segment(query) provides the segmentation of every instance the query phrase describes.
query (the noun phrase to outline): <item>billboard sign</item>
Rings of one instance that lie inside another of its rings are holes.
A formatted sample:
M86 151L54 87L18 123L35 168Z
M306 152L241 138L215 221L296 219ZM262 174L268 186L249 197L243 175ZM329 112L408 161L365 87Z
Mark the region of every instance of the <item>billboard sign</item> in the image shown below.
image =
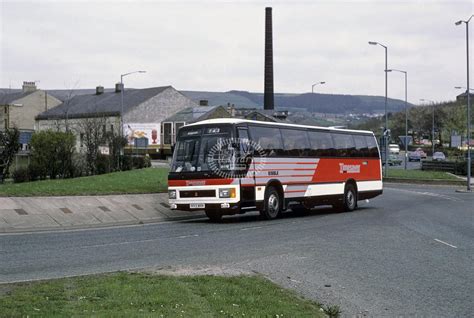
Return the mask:
M128 145L135 146L135 140L138 139L144 138L148 140L148 147L158 147L160 144L160 123L125 123L123 129L124 127L124 134L128 141Z

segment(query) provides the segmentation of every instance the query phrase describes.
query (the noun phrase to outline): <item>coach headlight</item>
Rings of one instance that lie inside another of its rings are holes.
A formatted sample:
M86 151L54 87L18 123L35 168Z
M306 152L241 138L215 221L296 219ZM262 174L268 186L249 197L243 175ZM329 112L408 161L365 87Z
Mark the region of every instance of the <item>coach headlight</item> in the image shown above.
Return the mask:
M176 199L176 190L170 190L168 191L169 195L169 199Z
M235 188L221 188L223 189L219 189L219 198L235 198L236 196Z

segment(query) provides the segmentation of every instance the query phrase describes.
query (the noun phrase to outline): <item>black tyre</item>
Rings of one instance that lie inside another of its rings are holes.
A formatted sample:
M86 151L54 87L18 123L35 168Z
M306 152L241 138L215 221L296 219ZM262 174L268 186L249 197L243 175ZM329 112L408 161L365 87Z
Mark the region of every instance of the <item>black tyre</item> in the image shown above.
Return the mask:
M337 203L333 204L333 208L338 212L347 212L354 211L357 207L357 192L353 184L347 184L345 188L344 195L342 199L342 203L341 201Z
M347 184L345 188L345 190L343 202L343 207L345 211L352 211L356 209L357 207L357 192L353 184Z
M222 214L221 214L216 210L206 210L205 212L207 217L209 218L211 222L220 222L222 218Z
M262 218L269 220L274 219L280 216L282 209L282 201L279 193L275 187L270 186L265 189L264 207L261 212Z

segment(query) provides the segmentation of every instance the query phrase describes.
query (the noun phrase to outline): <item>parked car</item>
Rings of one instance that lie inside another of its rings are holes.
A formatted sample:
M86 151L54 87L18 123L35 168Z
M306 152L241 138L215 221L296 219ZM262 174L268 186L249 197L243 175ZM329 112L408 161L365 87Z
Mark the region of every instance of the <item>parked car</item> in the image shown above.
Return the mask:
M423 148L418 148L414 151L417 152L418 152L420 156L421 159L426 159L427 157L426 151L425 153L422 149Z
M408 153L408 160L409 162L414 161L421 161L421 157L420 153L416 151L413 151Z
M438 161L445 161L446 159L446 157L443 152L435 152L433 155L433 160Z
M392 153L389 157L388 164L390 165L388 166L401 165L402 161L403 160L399 159L397 155L393 154Z
M398 145L396 144L389 144L389 150L390 154L394 154L398 155L400 151L400 149Z

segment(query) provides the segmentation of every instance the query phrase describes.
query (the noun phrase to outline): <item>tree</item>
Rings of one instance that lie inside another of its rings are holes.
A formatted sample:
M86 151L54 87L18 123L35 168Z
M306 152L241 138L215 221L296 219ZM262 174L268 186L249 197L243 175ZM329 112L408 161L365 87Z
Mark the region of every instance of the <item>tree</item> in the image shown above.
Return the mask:
M99 150L99 146L106 144L106 129L105 129L107 121L105 117L98 117L96 118L85 118L78 121L76 128L77 132L81 137L81 141L85 149L86 161L88 169L91 174L97 174L97 162L100 154Z
M19 150L21 146L19 142L19 138L20 134L19 130L15 127L8 130L7 128L4 132L0 131L0 182L3 182L4 177L6 176L16 154Z

